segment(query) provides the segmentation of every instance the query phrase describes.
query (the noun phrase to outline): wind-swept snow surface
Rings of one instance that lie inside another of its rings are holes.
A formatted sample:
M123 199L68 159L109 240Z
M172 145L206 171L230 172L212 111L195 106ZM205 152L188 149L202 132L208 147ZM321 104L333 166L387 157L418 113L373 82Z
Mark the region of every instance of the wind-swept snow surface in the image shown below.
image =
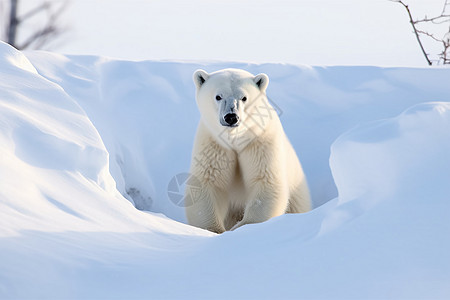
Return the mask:
M362 67L314 67L283 65L250 65L241 63L127 62L95 57L71 57L42 52L21 53L1 42L0 50L0 298L152 298L209 299L213 298L394 299L448 299L450 295L450 114L450 68L421 69ZM171 201L167 192L169 183L175 176L188 170L192 143L199 116L195 103L191 74L199 67L212 71L227 67L243 68L253 73L266 72L270 78L268 95L276 106L285 129L301 160L309 180L316 209L307 214L287 215L219 235L185 225L183 208Z

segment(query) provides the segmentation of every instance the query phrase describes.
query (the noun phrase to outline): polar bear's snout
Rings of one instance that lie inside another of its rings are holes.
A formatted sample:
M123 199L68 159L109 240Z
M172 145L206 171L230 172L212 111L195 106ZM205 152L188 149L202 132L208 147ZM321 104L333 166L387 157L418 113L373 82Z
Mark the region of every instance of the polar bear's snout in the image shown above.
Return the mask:
M237 100L232 97L231 97L227 99L223 99L220 104L220 122L222 126L235 127L239 125L239 120L240 120L238 112L238 106L239 104Z
M233 126L233 127L238 125L239 120L239 116L235 113L229 113L224 116L224 120L228 125L229 126Z

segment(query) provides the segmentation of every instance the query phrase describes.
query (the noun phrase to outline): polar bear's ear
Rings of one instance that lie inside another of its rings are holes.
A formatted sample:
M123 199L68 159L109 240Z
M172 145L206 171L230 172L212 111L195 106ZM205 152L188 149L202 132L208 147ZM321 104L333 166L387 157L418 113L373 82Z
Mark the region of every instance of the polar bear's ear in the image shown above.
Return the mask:
M265 92L266 89L268 85L269 81L269 79L267 75L263 73L256 75L253 80L260 90L261 92Z
M200 69L196 71L195 71L193 75L193 79L195 84L197 88L197 89L201 89L200 88L209 77L209 74L205 71Z

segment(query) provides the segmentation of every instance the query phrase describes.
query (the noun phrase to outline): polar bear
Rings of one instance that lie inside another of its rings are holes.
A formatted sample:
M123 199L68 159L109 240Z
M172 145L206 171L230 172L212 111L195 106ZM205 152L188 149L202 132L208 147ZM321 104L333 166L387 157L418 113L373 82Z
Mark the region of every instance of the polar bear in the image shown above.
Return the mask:
M311 207L310 196L305 176L298 158L285 133L277 113L268 100L265 92L269 82L267 74L253 75L243 70L235 69L225 69L209 74L203 70L197 70L193 76L196 87L196 98L201 117L197 130L193 148L190 173L200 184L195 189L187 184L185 195L190 197L190 205L186 205L186 215L189 224L218 233L235 229L243 225L262 222L285 213L300 213L309 211Z

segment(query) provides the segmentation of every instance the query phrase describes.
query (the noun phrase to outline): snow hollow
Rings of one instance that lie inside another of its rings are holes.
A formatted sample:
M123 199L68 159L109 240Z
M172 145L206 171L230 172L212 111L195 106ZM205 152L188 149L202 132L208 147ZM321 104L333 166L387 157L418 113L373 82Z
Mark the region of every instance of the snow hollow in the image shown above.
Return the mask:
M84 56L66 56L45 52L20 52L0 42L0 299L42 298L59 299L137 298L148 299L170 298L187 299L450 299L450 109L450 68L317 67L277 64L167 62L151 61L134 62ZM175 196L183 191L175 184L189 168L191 149L199 116L195 102L192 74L198 68L213 71L229 67L244 69L255 74L264 72L271 78L267 92L302 163L310 185L315 209L307 214L286 215L219 235L185 225L184 209Z

